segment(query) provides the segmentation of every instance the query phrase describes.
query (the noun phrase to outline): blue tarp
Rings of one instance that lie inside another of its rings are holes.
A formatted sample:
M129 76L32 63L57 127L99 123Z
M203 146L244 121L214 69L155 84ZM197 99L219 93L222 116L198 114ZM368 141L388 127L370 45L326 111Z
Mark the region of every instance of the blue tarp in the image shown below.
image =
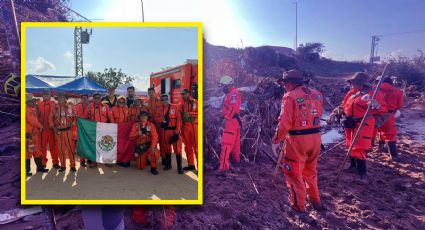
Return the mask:
M32 75L26 75L26 82L25 80L26 86L26 92L31 93L40 93L44 90L53 88L52 87L52 86L44 81L37 78L36 76Z
M90 80L86 77L76 78L75 80L58 87L53 90L59 92L64 92L78 94L91 94L96 92L105 93L106 93L106 89L94 82L94 81Z

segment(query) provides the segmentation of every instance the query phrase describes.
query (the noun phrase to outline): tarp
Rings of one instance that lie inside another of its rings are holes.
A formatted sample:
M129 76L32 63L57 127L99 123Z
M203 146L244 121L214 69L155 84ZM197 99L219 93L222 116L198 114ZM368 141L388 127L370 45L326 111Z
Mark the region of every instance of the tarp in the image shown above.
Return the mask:
M134 86L135 88L135 94L139 96L147 96L147 88L145 91L141 90L130 83L127 83L123 85L117 87L115 91L115 94L119 95L123 95L126 96L127 94L127 88L130 86Z
M51 85L33 75L28 74L27 76L26 74L26 82L25 80L26 86L26 92L31 93L42 93L42 91L47 89L51 89L52 87Z
M96 92L105 93L106 93L106 89L101 86L95 82L91 80L86 77L82 77L74 80L61 86L55 88L54 91L60 92L64 92L78 94L91 94Z

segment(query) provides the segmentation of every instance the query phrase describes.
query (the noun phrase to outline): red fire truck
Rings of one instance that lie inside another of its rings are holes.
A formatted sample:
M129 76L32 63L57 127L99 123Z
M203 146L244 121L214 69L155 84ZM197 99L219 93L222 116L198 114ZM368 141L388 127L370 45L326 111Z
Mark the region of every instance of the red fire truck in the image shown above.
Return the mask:
M150 76L150 85L155 88L155 92L159 95L165 94L169 95L170 101L173 104L177 104L181 102L181 89L189 89L193 98L197 99L198 91L198 67L197 60L187 60L185 64L170 68L160 72L152 73Z

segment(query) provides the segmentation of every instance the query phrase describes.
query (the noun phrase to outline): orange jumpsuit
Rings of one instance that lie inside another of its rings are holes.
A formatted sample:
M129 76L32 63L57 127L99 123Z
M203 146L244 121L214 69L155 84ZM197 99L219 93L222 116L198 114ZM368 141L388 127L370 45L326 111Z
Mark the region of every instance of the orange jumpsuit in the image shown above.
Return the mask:
M129 111L127 107L125 106L121 107L117 106L114 106L112 109L112 115L114 123L123 123L129 121Z
M150 122L143 124L142 121L134 124L131 131L129 136L130 140L135 140L136 145L144 144L148 142L151 142L150 148L136 159L136 164L137 168L142 169L146 168L146 161L148 154L151 162L151 167L156 168L159 155L158 150L152 151L153 148L156 148L159 138L154 124ZM145 128L146 133L142 133L141 128Z
M351 157L362 160L366 160L366 150L371 148L373 132L374 130L375 120L372 115L384 113L387 109L382 93L378 92L376 99L381 106L378 110L372 109L371 112L365 122L365 124L360 132L351 154ZM371 89L369 92L355 91L349 91L350 95L347 95L344 99L342 106L343 106L345 115L352 117L360 119L364 116L368 106L369 101L373 95L373 91ZM345 128L345 135L347 146L350 147L353 138L360 124L359 120L355 128Z
M231 87L229 91L225 96L222 107L222 115L225 121L223 131L221 144L220 165L219 169L223 171L227 171L230 167L229 159L231 152L238 163L240 160L240 134L241 128L239 122L237 118L241 105L241 97L239 91L235 87Z
M274 140L281 142L286 140L285 146L283 151L284 156L282 168L285 176L288 189L290 192L290 203L301 211L305 211L305 205L306 195L308 194L309 198L312 203L320 204L319 190L317 183L317 159L320 152L321 141L320 126L320 119L323 109L323 98L320 92L314 89L303 86L298 86L283 95L280 115L278 119L278 124Z
M170 144L169 142L174 134L180 134L182 125L181 116L178 106L169 104L165 105L161 105L159 109L161 116L161 121L165 120L166 115L168 114L169 118L168 128L161 128L161 135L159 136L160 140L159 140L161 156L165 156L167 154L171 154L173 149L176 155L181 155L182 149L182 141L180 137L176 143Z
M70 162L70 166L71 168L75 167L75 154L76 156L75 142L73 137L72 128L76 122L75 111L74 107L68 104L61 106L57 104L53 109L50 118L50 126L51 128L55 127L58 131L56 136L57 140L57 148L59 152L59 159L61 163L62 168L66 167L66 159L68 158Z
M383 125L383 126L376 130L379 134L379 140L383 141L387 141L387 142L396 140L397 132L396 123L394 115L395 112L403 107L404 103L403 92L396 87L386 82L383 82L380 89L384 96L385 101L388 109L389 116L387 120Z
M148 108L147 108L144 106L143 105L139 107L134 106L134 103L132 106L130 106L128 114L129 112L129 121L137 121L139 120L138 117L140 114L140 112L144 111L148 112Z
M26 136L27 134L26 141L26 159L31 159L31 157L37 158L42 156L40 138L40 134L39 129L44 127L43 126L39 121L36 113L36 109L37 108L33 107L26 106Z
M56 102L51 100L49 101L45 101L43 100L38 103L39 109L38 107L39 113L39 120L42 124L43 125L43 129L41 133L41 141L42 163L44 167L47 163L47 149L49 145L49 148L53 165L55 165L59 164L58 149L57 151L56 142L56 138L52 129L50 128L49 119L51 112L56 103Z
M110 123L114 123L114 120L110 108L109 110L109 106L105 104L103 104L95 105L94 103L90 105L88 109L88 116L89 120L92 120L97 122Z
M197 114L197 101L193 99L188 100L183 102L181 106L181 114L183 124L182 125L182 134L183 142L185 145L185 150L187 158L188 165L193 166L195 165L195 157L198 158L198 151L197 146L198 134L197 121L198 123Z
M88 112L89 104L88 104L84 106L83 105L82 103L78 103L75 107L76 116L84 119L88 119L89 115L88 117L89 113ZM76 141L78 139L77 126L76 124L73 128L73 133ZM81 157L80 158L80 163L81 163L85 162L85 158Z
M158 98L152 99L149 98L148 100L148 104L147 109L150 115L150 121L154 123L157 130L159 136L159 140L160 148L161 148L162 141L164 137L163 136L163 131L160 127L160 124L162 120L162 116L160 111L161 105L161 103L159 99ZM165 158L165 152L160 149L161 157L164 158Z

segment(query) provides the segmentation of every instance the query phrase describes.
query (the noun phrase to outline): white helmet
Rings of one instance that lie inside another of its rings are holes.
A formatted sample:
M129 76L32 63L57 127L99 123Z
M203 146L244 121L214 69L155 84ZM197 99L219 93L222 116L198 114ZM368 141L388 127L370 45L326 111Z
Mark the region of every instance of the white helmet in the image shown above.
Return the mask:
M227 75L223 75L225 76L222 76L219 82L220 84L227 85L232 84L234 80L233 79L233 78Z

